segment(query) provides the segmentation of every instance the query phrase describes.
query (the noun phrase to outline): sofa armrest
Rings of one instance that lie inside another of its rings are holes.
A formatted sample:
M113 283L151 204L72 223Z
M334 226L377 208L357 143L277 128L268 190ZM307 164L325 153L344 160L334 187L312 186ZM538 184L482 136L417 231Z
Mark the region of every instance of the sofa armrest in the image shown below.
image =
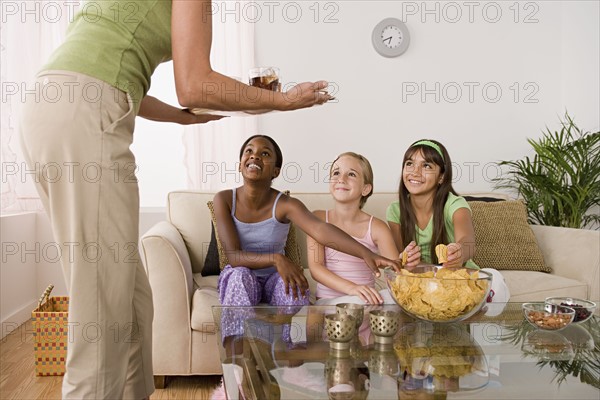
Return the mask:
M154 309L153 332L153 353L154 375L160 375L164 374L163 370L172 371L171 360L176 360L183 375L191 368L191 327L190 323L191 311L191 301L193 293L193 279L190 258L183 239L177 229L170 223L162 220L140 238L140 254L147 273L152 291Z
M545 264L552 269L553 274L588 283L588 300L600 300L600 231L536 225L531 225L540 249L543 254Z

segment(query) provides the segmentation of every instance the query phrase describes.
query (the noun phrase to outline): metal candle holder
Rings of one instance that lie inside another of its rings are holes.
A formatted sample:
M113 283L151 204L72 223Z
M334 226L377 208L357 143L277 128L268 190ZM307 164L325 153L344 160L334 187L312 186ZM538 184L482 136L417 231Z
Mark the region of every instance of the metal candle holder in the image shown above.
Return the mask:
M356 334L356 321L354 317L346 314L327 314L325 317L325 328L332 348L339 349L347 349L350 347L350 343Z
M399 318L400 314L397 312L389 310L374 310L369 313L370 324L370 328L375 337L375 343L384 344L388 344L393 343L393 336L397 333L399 326Z
M340 303L336 305L336 313L341 314L345 314L354 317L356 322L356 326L357 330L362 324L364 316L364 305L352 303Z

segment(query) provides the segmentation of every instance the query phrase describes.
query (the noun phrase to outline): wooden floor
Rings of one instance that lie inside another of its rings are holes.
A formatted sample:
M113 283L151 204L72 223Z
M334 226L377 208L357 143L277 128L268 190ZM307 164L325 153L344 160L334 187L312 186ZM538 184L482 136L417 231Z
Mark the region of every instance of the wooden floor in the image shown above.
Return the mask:
M0 399L4 400L13 399L23 400L38 399L61 399L61 393L62 377L36 377L35 372L31 323L29 321L15 331L5 337L0 343ZM172 377L168 382L166 389L157 389L151 397L151 400L166 399L197 399L208 400L220 381L221 376L198 376L194 377Z

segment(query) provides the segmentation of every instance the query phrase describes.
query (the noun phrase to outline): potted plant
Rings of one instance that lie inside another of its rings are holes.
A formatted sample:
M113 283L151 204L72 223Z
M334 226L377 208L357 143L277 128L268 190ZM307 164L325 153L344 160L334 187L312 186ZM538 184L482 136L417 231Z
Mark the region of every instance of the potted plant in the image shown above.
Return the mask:
M600 222L600 215L597 210L600 205L600 132L584 132L578 127L570 116L566 112L565 121L561 120L561 130L552 132L548 127L540 139L526 139L534 151L533 157L527 156L520 160L499 162L500 167L508 167L508 171L495 180L495 187L514 190L525 200L530 223L535 224L576 228L597 227Z

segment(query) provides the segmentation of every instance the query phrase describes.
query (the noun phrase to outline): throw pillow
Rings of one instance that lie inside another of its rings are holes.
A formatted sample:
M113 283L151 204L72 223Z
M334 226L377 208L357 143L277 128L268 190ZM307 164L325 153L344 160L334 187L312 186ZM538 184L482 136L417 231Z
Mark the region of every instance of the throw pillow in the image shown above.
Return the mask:
M221 270L220 268L218 248L216 240L215 227L211 222L211 239L209 245L201 274L203 276L219 275Z
M227 257L220 241L216 227L216 219L214 211L214 205L212 201L206 202L211 215L212 224L212 228L215 235L214 240L211 234L211 242L205 263L205 269L207 266L207 261L210 253L210 249L213 245L217 248L219 272L214 275L216 275L229 263ZM296 265L301 266L301 254L297 239L296 231L294 225L290 222L289 232L285 246L285 255ZM285 191L284 194L289 196L289 191ZM202 273L204 277L204 268Z
M466 196L461 196L468 202L475 201L488 202L492 202L505 201L504 199L500 198L484 196L474 196L464 195Z
M214 211L214 206L213 201L208 201L207 203L211 216L212 225L211 229L213 229L215 233L215 240L218 254L219 266L219 272L228 264L228 259L226 255L222 245L219 238L218 233L216 221L216 217ZM214 244L211 236L211 245L209 247Z
M475 233L476 250L473 259L481 268L493 268L499 270L521 270L547 272L552 272L545 264L534 234L527 221L527 213L525 205L522 201L509 201L491 202L473 201L468 203L472 210L472 215Z

